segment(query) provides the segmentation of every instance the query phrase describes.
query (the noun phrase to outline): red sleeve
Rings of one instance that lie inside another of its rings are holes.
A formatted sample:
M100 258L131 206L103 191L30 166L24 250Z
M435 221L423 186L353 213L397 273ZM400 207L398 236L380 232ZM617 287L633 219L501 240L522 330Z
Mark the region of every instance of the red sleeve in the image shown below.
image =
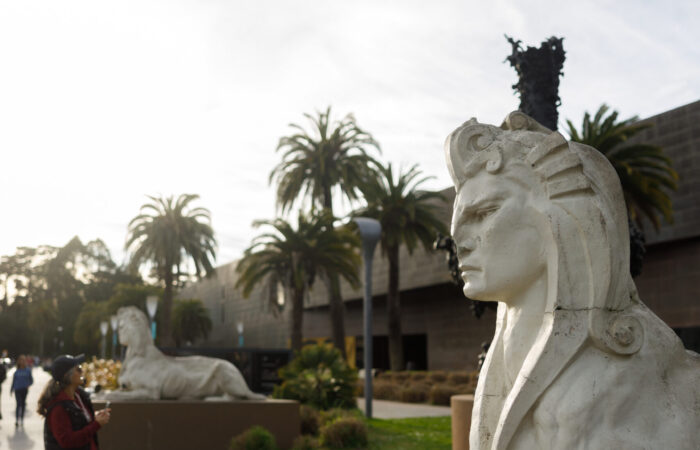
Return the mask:
M100 428L99 423L94 420L80 430L73 431L68 413L62 406L58 405L51 410L48 418L49 422L49 428L61 447L68 448L84 446L91 443L93 437Z

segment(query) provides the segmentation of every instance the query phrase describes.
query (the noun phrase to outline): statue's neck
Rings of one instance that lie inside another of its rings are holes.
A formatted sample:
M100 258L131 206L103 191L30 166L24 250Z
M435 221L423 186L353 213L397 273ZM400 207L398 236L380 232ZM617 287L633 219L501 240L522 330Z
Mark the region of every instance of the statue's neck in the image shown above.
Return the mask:
M528 289L506 302L506 312L503 335L503 353L505 371L509 386L512 386L521 368L537 337L542 323L547 297L547 290L546 277L544 272Z
M149 348L155 348L153 343L149 338L144 337L139 339L131 345L127 346L126 355L126 359L141 356L145 356Z

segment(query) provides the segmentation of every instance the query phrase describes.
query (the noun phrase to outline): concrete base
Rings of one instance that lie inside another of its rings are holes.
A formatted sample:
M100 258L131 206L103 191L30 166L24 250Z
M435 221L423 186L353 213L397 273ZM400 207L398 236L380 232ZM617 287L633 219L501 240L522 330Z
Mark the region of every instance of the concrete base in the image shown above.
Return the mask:
M110 423L98 432L101 450L122 450L126 449L161 450L227 449L232 438L255 425L263 426L274 435L278 446L283 450L291 447L294 439L300 434L299 404L295 401L270 399L266 401L136 401L111 402L112 413ZM95 410L104 408L104 402L94 402Z
M474 395L455 395L451 397L451 409L452 413L451 417L452 435L452 450L469 450L469 437L471 422L471 418L474 401Z

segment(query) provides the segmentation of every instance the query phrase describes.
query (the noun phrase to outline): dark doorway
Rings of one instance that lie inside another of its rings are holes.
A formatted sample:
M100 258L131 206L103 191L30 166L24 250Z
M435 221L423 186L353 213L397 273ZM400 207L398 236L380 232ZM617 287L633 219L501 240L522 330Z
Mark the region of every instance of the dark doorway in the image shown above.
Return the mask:
M403 335L403 345L404 361L410 370L427 370L427 334ZM384 335L375 335L373 338L373 368L381 370L389 370L390 366L388 342L388 336ZM363 337L359 335L356 339L357 346L356 357L356 365L359 369L364 367L364 350Z

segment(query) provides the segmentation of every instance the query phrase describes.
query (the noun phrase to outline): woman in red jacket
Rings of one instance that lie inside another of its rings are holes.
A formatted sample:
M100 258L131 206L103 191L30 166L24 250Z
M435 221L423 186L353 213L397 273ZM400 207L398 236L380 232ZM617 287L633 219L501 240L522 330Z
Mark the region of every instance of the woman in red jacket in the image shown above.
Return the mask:
M85 361L84 355L73 357L69 355L63 355L56 358L51 367L52 379L47 384L39 400L38 413L45 417L44 430L44 441L46 450L76 449L87 450L98 450L98 444L96 435L98 430L109 422L111 409L103 409L95 413L88 394L80 387L83 382L80 364Z

